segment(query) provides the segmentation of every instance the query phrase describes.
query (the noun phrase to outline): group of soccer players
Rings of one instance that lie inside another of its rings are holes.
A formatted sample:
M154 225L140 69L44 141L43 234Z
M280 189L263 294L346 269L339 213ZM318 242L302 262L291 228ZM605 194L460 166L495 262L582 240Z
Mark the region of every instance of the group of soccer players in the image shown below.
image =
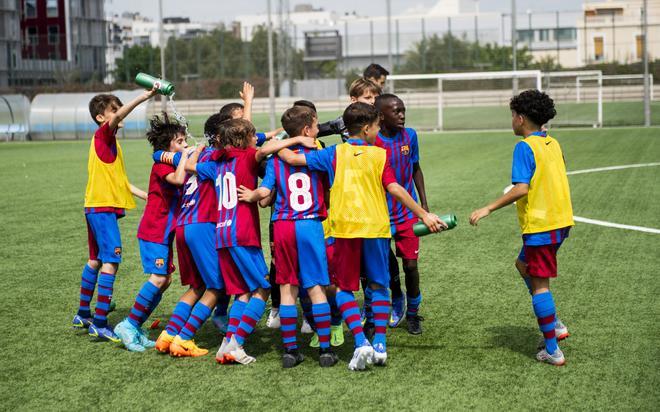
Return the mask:
M282 366L289 369L304 361L296 340L299 300L307 324L315 333L311 346L319 347L319 366L332 367L340 360L330 347L343 343L342 318L354 338L355 351L348 365L350 370L364 370L369 364L384 365L387 360L386 330L406 319L409 333L422 333L418 312L422 297L417 266L419 239L414 235L412 226L421 220L433 233L447 228L446 223L428 211L416 131L405 127L405 104L396 95L380 93L388 71L372 64L349 90L351 103L338 120L319 125L314 103L300 100L282 114L282 130L258 134L251 122L252 86L246 83L240 93L245 104L230 103L207 119L204 130L209 146L187 147L187 129L164 113L151 119L147 138L154 151L148 194L129 184L116 134L126 114L156 93L154 88L124 106L114 95L96 95L90 103L90 114L99 126L91 142L88 166L89 178L85 196L85 210L89 239L89 259L82 272L79 309L72 324L99 339L122 343L130 351L141 352L151 348L176 356L204 356L209 351L194 344L195 333L210 317L224 335L215 359L220 363L250 364L256 360L245 351L248 338L264 314L272 290L273 300L268 324L280 326L283 346ZM563 365L563 355L556 345L554 307L547 279L556 275L556 266L537 275L538 262L550 261L573 223L570 210L558 218L563 227L551 227L531 218L525 222L530 228L551 230L553 243L539 252L539 236L527 242L517 265L529 286L545 339L543 361ZM133 195L147 201L138 229L140 256L147 279L137 294L129 315L112 329L106 322L122 249L117 220L135 205ZM180 282L188 288L179 299L166 326L154 342L142 328L170 284L173 271L173 245L176 241ZM515 134L540 136L542 126L552 117L514 105L511 101ZM267 266L262 252L258 206L271 208L271 270ZM523 154L547 175L561 178L561 170L551 161L542 161L544 148L535 144ZM505 200L474 212L470 220L473 224L496 209L521 198L522 178ZM318 137L335 133L342 135L343 143L325 148ZM404 298L398 274L397 256L402 258L406 289ZM527 191L533 194L535 170L525 169ZM362 286L365 303L361 314L354 294ZM93 317L89 305L97 288L97 303ZM548 96L537 92L531 104L544 105L535 101ZM396 257L389 243L395 240Z

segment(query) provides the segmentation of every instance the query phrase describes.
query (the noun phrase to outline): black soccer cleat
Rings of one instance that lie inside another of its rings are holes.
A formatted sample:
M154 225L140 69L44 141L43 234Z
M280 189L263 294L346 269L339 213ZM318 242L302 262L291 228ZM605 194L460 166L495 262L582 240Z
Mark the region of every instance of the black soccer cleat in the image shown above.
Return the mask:
M320 349L319 364L322 367L331 367L338 363L339 359L337 355L333 352L331 348L323 348L325 349Z
M418 335L422 334L422 330L421 323L424 319L424 318L418 315L413 315L411 316L406 316L407 324L407 329L409 333L414 335Z
M282 364L283 368L292 368L298 365L304 361L304 356L296 349L286 349L282 357Z

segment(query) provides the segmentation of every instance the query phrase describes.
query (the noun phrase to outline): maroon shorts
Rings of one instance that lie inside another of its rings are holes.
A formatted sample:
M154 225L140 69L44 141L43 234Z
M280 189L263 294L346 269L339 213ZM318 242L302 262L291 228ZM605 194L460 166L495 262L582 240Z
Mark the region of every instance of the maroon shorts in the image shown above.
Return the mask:
M413 227L417 220L409 220L403 223L395 225L395 232L393 236L395 242L396 252L396 256L409 260L418 260L419 246L420 242L418 237L413 233Z
M360 275L364 273L369 282L376 283L388 288L390 280L389 267L390 238L339 238L335 239L333 255L333 272L331 276L332 283L342 290L349 291L358 291L360 286Z
M246 283L239 269L234 261L228 248L217 249L221 272L225 285L225 290L227 295L241 295L250 292L250 289Z
M331 281L334 277L336 272L334 265L334 252L335 248L334 247L334 240L330 243L329 244L326 238L326 253L328 265L328 270Z
M189 248L185 241L184 234L184 226L176 226L176 245L179 269L180 276L182 285L197 289L204 287L205 285L197 267L194 261L193 257Z
M557 277L557 262L556 255L561 243L553 244L538 246L523 246L522 260L526 262L527 266L527 273L529 276L543 278L552 278Z

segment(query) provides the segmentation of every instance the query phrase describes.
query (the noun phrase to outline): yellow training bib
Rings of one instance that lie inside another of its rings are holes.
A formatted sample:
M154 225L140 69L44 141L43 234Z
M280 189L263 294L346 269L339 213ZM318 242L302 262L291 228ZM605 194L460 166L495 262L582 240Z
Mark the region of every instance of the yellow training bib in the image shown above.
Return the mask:
M119 141L116 142L117 151L117 155L115 159L112 163L105 163L98 156L95 149L95 137L93 137L90 145L88 165L88 180L86 189L84 207L113 207L127 209L134 209L136 205L130 190L127 176L125 170L123 155Z

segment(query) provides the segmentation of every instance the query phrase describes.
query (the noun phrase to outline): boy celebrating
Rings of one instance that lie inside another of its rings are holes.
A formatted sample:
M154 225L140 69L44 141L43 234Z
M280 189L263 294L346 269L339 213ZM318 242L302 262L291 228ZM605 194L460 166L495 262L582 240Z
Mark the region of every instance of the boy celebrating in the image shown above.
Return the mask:
M118 266L121 261L122 248L118 220L125 215L125 209L132 209L136 207L132 195L146 200L146 193L129 183L125 169L122 149L116 137L118 129L123 126L123 119L137 106L155 95L156 89L144 93L125 105L115 96L108 94L101 94L94 97L89 104L90 115L99 126L91 140L88 164L88 177L84 205L88 231L89 259L82 272L79 309L72 322L74 328L88 328L89 335L102 340L119 341L107 322L113 291L113 287ZM90 304L98 279L98 293L95 314L92 320Z
M296 302L300 285L306 290L312 304L311 309L318 336L320 348L319 364L323 367L334 366L339 360L330 348L330 306L326 298L325 289L329 284L328 270L322 221L327 215L324 198L324 176L319 172L312 172L306 167L291 167L276 156L268 161L265 177L259 189L252 191L241 186L238 191L240 201L254 202L267 198L276 190L276 198L272 215L274 239L274 257L277 261L276 278L281 290L281 302L279 312L282 336L285 349L282 360L284 368L294 367L303 361L303 356L298 350L296 339L297 308ZM310 107L294 106L283 113L281 121L285 131L291 136L306 136L315 138L318 131L318 121L315 113ZM307 153L312 151L301 146L295 146L290 149L297 153Z
M388 258L390 234L389 216L385 191L390 193L418 216L435 233L447 225L435 215L423 210L398 183L388 162L385 150L373 145L379 130L379 116L375 106L358 102L348 106L342 118L351 136L346 143L305 154L295 154L289 151L280 151L279 156L292 166L307 166L311 170L327 172L331 186L329 218L330 235L335 238L334 254L343 258L334 260L336 273L333 280L337 287L336 299L344 320L354 336L355 350L349 365L349 370L363 370L369 362L384 365L387 359L386 344L386 333L390 304L388 288L389 284ZM372 291L375 328L373 347L364 335L359 312L353 293L358 290L361 268L365 271Z
M470 223L476 226L478 221L494 211L517 201L518 218L523 238L523 246L516 264L531 292L533 309L545 341L545 348L536 354L537 360L559 366L566 364L564 356L557 344L556 325L556 310L552 294L549 287L549 279L557 276L556 252L569 233L570 227L574 225L569 187L563 155L559 143L543 130L543 126L556 115L553 100L543 92L536 90L527 90L512 98L510 105L512 116L512 128L516 136L521 136L522 140L516 144L513 155L512 178L513 188L489 205L474 211L470 217Z

